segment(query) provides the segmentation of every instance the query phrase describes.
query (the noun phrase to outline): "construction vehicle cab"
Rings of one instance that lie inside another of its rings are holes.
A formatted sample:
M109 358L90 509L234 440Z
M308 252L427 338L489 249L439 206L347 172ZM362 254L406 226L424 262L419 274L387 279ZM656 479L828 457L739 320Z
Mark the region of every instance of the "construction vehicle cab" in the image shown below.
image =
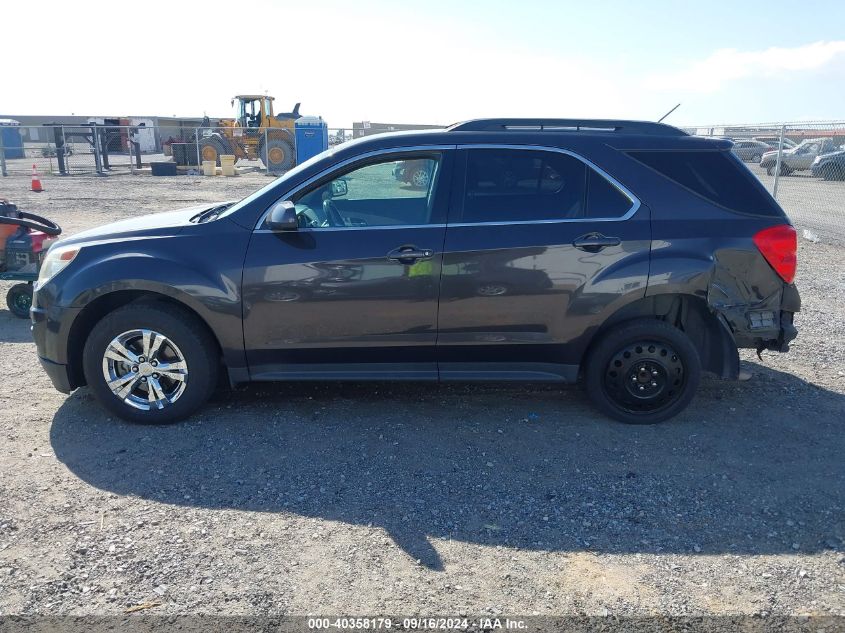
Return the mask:
M275 114L273 107L274 97L266 95L237 95L231 100L235 110L235 119L221 119L219 126L200 140L200 151L203 161L213 161L220 166L220 156L228 154L240 159L256 160L260 158L269 171L278 173L292 168L295 164L295 142L294 127L296 119L300 118L298 102L291 112Z

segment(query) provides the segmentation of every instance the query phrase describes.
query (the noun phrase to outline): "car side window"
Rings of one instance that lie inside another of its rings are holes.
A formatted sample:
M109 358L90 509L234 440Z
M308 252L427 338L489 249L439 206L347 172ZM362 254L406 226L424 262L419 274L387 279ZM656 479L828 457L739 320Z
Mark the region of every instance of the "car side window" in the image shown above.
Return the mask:
M296 194L293 198L300 228L324 228L402 226L427 224L431 221L433 198L441 162L441 155L429 153L425 155L378 160L337 172Z
M631 209L633 202L602 175L574 156L553 151L490 148L468 150L462 223L550 221L573 219L621 217Z

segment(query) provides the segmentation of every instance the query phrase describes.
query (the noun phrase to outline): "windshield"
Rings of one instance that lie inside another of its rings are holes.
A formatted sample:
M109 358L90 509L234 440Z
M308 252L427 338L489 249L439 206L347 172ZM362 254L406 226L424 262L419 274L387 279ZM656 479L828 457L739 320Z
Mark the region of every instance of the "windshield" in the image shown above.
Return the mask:
M221 213L218 217L225 217L239 210L273 189L278 188L281 194L284 190L286 185L289 181L293 180L301 173L320 161L333 154L334 150L330 149L323 152L305 161L251 194L245 198L228 208L225 212Z

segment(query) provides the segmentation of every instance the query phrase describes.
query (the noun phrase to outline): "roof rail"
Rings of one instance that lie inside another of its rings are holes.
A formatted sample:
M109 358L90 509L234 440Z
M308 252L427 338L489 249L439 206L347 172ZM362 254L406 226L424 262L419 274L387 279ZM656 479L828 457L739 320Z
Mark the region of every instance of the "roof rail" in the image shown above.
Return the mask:
M453 124L446 131L548 131L571 132L608 132L624 134L635 134L669 136L684 136L688 134L683 131L670 125L647 121L612 120L602 119L563 119L495 118L490 119L479 119Z

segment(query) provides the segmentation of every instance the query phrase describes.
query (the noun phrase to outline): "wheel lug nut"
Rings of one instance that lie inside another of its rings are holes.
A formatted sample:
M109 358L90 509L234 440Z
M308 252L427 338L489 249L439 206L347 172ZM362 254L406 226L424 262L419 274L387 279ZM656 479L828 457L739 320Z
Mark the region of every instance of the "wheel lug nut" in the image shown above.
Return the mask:
M142 377L142 382L147 382L147 377Z
M640 384L639 389L640 391L644 391L645 390L645 386L641 385Z
M159 378L159 374L157 373L153 373L153 378L159 379L157 378Z
M656 376L658 375L658 371L657 370L653 370L652 372L652 376Z
M153 367L157 367L158 366L158 362L156 360L154 360L150 362Z
M133 365L131 369L132 371L137 373L139 370L138 366L137 365Z
M140 356L138 360L142 363L146 360L144 356Z
M656 387L657 386L657 382L653 381L652 380L651 385L652 387Z

